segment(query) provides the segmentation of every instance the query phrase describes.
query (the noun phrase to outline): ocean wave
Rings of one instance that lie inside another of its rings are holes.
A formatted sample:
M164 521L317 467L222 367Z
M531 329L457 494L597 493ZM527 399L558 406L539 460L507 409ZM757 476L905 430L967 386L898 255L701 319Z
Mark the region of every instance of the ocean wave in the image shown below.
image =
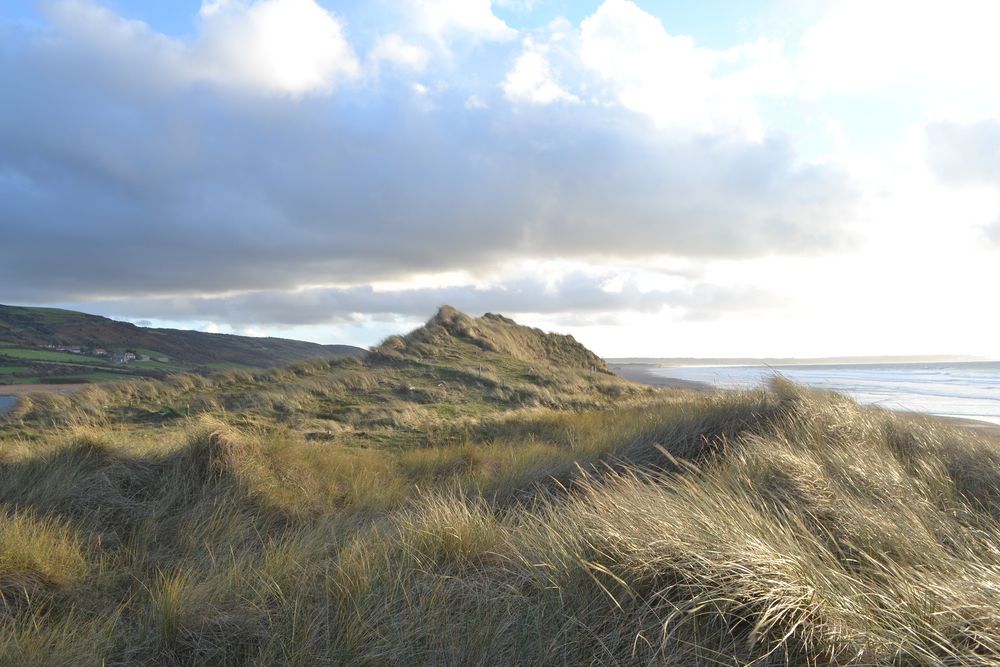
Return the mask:
M909 410L942 415L951 415L1000 421L1000 362L929 365L921 364L824 365L765 367L756 366L710 367L678 367L657 369L657 374L672 378L710 383L721 388L751 388L759 386L776 374L805 385L842 392L863 403L879 405L890 409Z

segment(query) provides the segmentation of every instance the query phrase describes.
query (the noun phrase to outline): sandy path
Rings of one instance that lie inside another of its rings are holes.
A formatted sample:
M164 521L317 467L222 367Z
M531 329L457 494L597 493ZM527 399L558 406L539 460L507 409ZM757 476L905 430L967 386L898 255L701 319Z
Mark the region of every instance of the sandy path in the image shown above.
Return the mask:
M30 384L8 385L0 385L0 396L22 396L33 393L45 393L68 394L78 391L89 386L93 386L93 383L83 383L81 384Z

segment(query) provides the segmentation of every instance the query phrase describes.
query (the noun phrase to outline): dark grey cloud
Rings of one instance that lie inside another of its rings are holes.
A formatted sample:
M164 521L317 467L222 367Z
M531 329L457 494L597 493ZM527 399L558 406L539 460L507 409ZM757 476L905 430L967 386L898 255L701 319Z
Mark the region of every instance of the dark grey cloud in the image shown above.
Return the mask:
M927 126L928 156L931 165L938 177L944 182L954 184L983 184L1000 186L1000 122L989 120L969 124L951 123L935 123Z
M223 321L235 326L280 325L294 326L351 322L353 313L389 315L426 319L442 304L450 304L466 312L477 314L488 312L554 314L570 312L589 321L614 311L655 312L671 307L690 319L711 319L725 312L775 307L779 303L773 296L753 288L697 284L688 288L665 290L642 290L635 282L627 281L612 292L604 288L604 277L574 272L552 283L535 278L526 278L484 288L468 285L436 288L376 291L369 287L339 288L317 288L293 291L270 290L218 297L152 298L83 304L88 311L120 318L152 317L185 321Z
M0 51L0 228L0 283L6 300L44 302L276 289L332 282L360 284L417 271L479 270L516 257L631 258L664 254L693 257L742 257L827 250L848 242L841 222L855 197L844 175L828 167L798 165L788 139L775 135L758 144L709 136L681 138L664 135L630 112L580 104L530 109L497 104L488 111L466 111L463 91L441 94L432 104L417 100L401 82L381 81L377 91L360 84L329 97L257 96L185 81L177 72L175 46L138 25L97 40L94 35L30 34L7 28Z

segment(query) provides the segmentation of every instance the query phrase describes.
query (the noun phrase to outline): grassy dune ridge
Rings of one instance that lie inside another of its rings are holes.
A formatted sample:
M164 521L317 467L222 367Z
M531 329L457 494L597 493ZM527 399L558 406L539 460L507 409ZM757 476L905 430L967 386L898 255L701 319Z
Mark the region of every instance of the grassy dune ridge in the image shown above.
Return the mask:
M571 339L545 336L496 316L474 320L449 309L412 335L388 341L365 361L325 361L257 373L241 372L128 385L73 397L35 397L0 427L0 664L722 664L967 665L1000 663L1000 440L933 419L890 413L777 380L765 391L713 395L648 391L607 374L602 363Z

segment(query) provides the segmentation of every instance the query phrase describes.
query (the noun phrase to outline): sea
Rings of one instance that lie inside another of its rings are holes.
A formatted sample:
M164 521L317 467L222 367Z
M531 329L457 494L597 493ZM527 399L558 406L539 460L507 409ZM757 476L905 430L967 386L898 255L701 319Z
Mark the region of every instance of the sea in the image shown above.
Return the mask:
M860 403L878 405L887 409L917 412L985 421L1000 424L1000 361L984 362L786 365L701 366L665 367L650 369L653 373L665 377L707 383L720 388L752 388L761 386L768 378L778 375L807 386L838 391L852 397Z

